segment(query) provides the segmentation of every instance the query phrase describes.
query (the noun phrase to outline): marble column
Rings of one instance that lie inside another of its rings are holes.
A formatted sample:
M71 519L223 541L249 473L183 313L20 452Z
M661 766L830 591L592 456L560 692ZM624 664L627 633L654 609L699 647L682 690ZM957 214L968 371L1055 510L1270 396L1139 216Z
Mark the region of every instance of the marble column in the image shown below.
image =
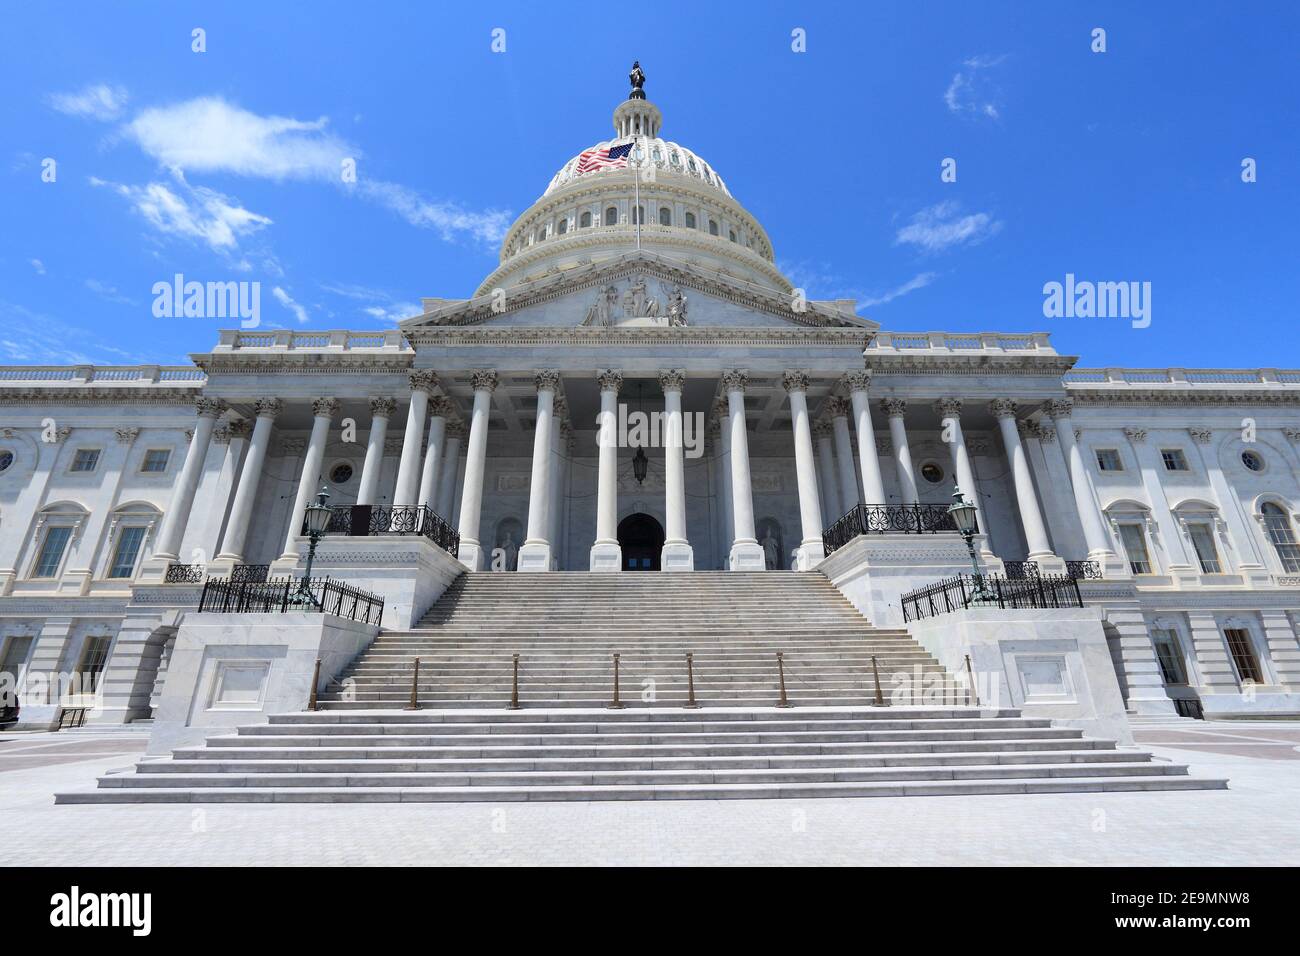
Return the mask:
M1015 417L1016 405L1011 400L999 399L990 403L990 410L997 420L1010 465L1021 522L1027 543L1029 560L1040 562L1053 562L1056 558L1048 541L1027 461L1020 439Z
M849 389L858 447L864 498L865 504L887 504L875 435L871 419L868 391L871 376L867 370L851 372L844 381Z
M730 370L722 374L722 383L728 400L733 509L735 537L730 552L729 565L731 571L766 571L766 561L763 549L756 540L753 510L752 485L747 443L747 426L744 402L744 394L747 383L746 372L739 370Z
M841 500L838 488L832 444L832 426L827 421L818 421L811 427L816 440L819 461L818 472L824 526L829 527L841 516L833 513Z
M919 498L904 421L906 402L901 399L883 399L880 406L887 416L898 474L900 491L904 504L916 504Z
M493 370L477 370L472 374L473 406L467 444L467 455L460 509L459 532L460 538L459 561L472 571L483 570L484 549L478 537L479 532L487 443L492 396L498 383L497 373Z
M664 426L666 534L661 553L661 570L666 571L693 571L693 550L688 540L686 528L686 503L684 481L684 445L682 397L686 374L679 370L660 371L659 380L665 399Z
M396 407L396 401L389 398L372 398L369 402L372 418L367 447L360 478L356 503L360 505L374 505L382 467L385 442L389 420Z
M1088 559L1098 563L1107 577L1127 574L1127 565L1119 557L1112 546L1097 505L1087 468L1076 435L1072 418L1073 402L1066 400L1055 400L1048 405L1048 414L1054 422L1062 453L1067 465L1076 508L1080 519L1088 551Z
M941 398L935 404L935 409L941 417L941 438L945 439L949 447L956 484L966 500L976 505L978 530L981 536L980 551L989 555L989 524L986 519L980 492L975 478L968 447L964 437L960 419L962 403L954 398Z
M622 571L621 548L617 539L617 508L618 396L623 380L622 374L615 370L605 370L598 375L601 403L597 429L598 467L596 538L590 552L590 571Z
M332 420L339 409L339 404L334 398L318 398L312 404L313 424L305 454L297 491L287 530L281 561L295 561L299 558L298 540L301 536L306 509L318 493L324 453Z
M424 460L422 468L417 504L432 509L437 486L438 476L443 465L444 439L447 420L454 410L452 403L446 397L438 396L431 399L428 406L429 422Z
M418 488L418 477L424 433L424 422L430 396L439 383L436 374L429 370L419 370L409 373L411 395L395 487L393 502L394 507L409 507L417 504Z
M517 569L521 572L549 571L551 567L552 543L550 539L551 479L551 461L554 405L560 379L558 371L544 370L538 372L535 377L537 392L532 464L526 538L519 551Z
M178 560L180 547L202 474L203 467L217 420L227 407L219 401L201 397L194 400L198 418L191 441L159 534L153 557L160 561L173 562Z
M228 427L228 444L222 467L217 498L220 503L219 512L213 515L207 539L212 548L205 552L204 561L218 553L227 528L234 494L239 482L254 422L245 419L232 420Z
M556 399L555 426L552 430L552 445L550 457L551 475L550 483L552 498L550 512L549 540L552 546L552 570L563 569L565 546L565 525L564 516L566 499L568 449L572 439L572 430L568 420L569 413L565 399L561 396Z
M730 429L724 406L720 401L716 407L717 435L715 446L717 461L719 467L716 473L721 501L721 535L718 545L718 555L719 567L724 568L728 567L730 546L734 538L734 512L732 497L730 442Z
M217 560L239 563L243 561L246 538L275 420L283 406L280 399L259 399L254 405L256 416L255 423L234 499L221 553L217 556Z
M444 458L445 464L440 473L436 512L446 523L451 524L453 517L452 512L455 506L455 490L460 461L460 452L466 432L464 424L459 421L452 421L446 426L445 433L446 448Z
M827 404L831 420L837 463L839 470L839 488L841 495L839 506L841 515L853 510L859 502L859 484L854 464L854 459L847 417L850 411L850 405L847 400L837 397L832 397Z
M810 571L825 557L821 509L807 403L808 376L797 372L787 372L783 378L783 385L788 392L791 414L802 533L797 570ZM874 452L874 438L871 445Z

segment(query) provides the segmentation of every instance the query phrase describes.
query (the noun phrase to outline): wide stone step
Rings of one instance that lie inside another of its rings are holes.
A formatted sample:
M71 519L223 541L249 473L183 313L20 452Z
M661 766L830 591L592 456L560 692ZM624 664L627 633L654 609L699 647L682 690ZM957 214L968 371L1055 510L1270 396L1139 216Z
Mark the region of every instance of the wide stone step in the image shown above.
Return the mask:
M898 796L1213 789L1226 788L1226 781L1165 774L1143 776L1095 777L1068 776L1011 780L965 780L865 783L861 782L682 785L545 787L529 785L520 787L292 788L240 787L232 788L111 788L55 795L57 804L235 802L421 802L599 800L728 799Z

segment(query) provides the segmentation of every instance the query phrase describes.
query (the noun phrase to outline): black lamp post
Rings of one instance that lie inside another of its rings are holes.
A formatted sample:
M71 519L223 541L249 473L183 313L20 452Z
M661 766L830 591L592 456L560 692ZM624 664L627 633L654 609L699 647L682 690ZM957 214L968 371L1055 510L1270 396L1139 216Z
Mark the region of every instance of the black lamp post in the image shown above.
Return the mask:
M948 507L947 512L965 541L971 561L973 570L974 589L971 596L972 601L976 602L997 600L995 596L987 589L977 556L973 547L973 537L978 532L977 509L975 503L966 501L959 487L955 486L952 504Z
M298 603L319 608L321 605L311 592L310 583L315 553L319 539L327 530L331 517L331 512L326 502L330 496L324 486L319 493L316 502L306 508L304 518L304 530L309 539L309 550L304 578L301 580Z

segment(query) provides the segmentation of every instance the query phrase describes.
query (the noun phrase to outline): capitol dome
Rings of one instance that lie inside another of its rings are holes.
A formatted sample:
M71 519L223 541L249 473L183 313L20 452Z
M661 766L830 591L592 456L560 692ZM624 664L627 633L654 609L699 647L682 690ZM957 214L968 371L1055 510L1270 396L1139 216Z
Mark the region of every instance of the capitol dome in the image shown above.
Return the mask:
M501 245L499 265L479 286L478 295L574 268L600 263L635 249L647 250L786 294L792 286L775 266L774 250L765 229L734 198L719 172L696 152L661 136L663 115L635 83L631 94L613 113L614 136L579 152L554 175L543 193L510 227Z

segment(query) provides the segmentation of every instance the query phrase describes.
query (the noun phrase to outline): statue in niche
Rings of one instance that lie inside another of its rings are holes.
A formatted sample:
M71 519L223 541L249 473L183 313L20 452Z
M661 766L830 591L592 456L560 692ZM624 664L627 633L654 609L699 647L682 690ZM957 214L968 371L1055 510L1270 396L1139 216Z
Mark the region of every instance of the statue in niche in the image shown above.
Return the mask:
M634 277L628 288L623 295L622 304L625 318L639 318L656 317L659 313L659 304L655 298L649 295L644 278L638 275Z
M590 307L582 324L585 326L596 325L607 328L611 324L615 307L618 301L618 292L615 286L611 285L601 290L596 300Z
M759 544L763 549L765 560L765 566L767 570L784 570L783 554L780 525L773 518L768 518L759 523Z
M522 527L518 519L512 517L503 519L497 526L496 545L492 557L492 570L497 571L506 571L513 572L517 570L519 547L519 541L522 537Z

